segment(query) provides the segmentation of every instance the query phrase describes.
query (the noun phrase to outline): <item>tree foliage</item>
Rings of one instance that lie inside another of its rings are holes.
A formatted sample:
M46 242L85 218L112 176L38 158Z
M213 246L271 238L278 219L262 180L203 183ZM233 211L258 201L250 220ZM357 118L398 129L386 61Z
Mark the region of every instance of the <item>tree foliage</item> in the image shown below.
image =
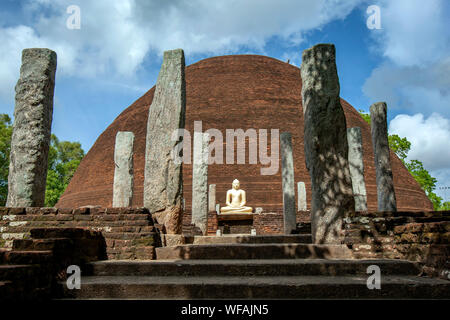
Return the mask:
M440 207L443 199L435 194L433 191L435 190L436 186L437 179L431 176L429 172L424 168L422 162L416 160L412 160L404 164L406 167L425 192L430 200L433 204L435 210L438 210Z
M47 206L54 206L57 202L59 198L65 190L79 164L84 156L84 152L79 142L60 141L53 133L51 139L51 143L49 151L49 155L45 204Z
M12 127L11 118L6 114L0 114L0 206L5 206L7 198L8 190L8 181L9 167L10 151L12 131Z
M370 114L366 113L362 110L359 110L359 113L362 118L370 125L371 125L371 121Z
M400 159L405 165L405 160L410 149L411 145L411 143L406 139L408 138L402 138L395 134L393 134L388 136L388 142L391 149Z
M53 133L51 137L51 142L48 159L48 167L46 191L45 202L45 206L54 206L62 195L79 164L84 155L84 152L79 142L60 141ZM8 179L12 129L11 118L6 114L0 114L0 207L6 204L8 189Z

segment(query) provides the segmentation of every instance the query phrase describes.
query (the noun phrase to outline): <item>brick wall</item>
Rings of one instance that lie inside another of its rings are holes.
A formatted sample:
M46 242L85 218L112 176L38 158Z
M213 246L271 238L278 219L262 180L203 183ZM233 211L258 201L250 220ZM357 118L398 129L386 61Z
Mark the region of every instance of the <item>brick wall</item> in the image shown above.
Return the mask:
M254 214L253 226L256 230L257 234L283 234L284 225L283 218L283 210L278 210L274 212L264 212L260 214ZM310 222L310 211L299 211L296 215L296 219L297 223L306 223Z
M244 224L242 228L237 225L232 227L229 222L231 233L250 233L250 228L255 228L258 235L259 234L283 234L283 214L282 210L276 210L269 212L264 212L260 214L253 214L253 225ZM224 223L219 223L216 211L208 212L208 235L215 235L219 225L223 227ZM188 234L192 233L191 218L191 212L189 208L187 208L183 216L183 233ZM308 223L310 222L310 211L297 212L297 222Z
M33 228L30 232L30 239L15 239L11 250L0 249L1 282L0 287L0 302L9 301L13 302L22 301L44 301L58 296L62 291L61 283L67 279L67 268L71 265L80 266L82 270L86 270L86 263L106 259L106 248L104 238L100 232L77 228Z
M450 211L443 211L439 212L398 212L394 213L384 212L369 213L365 212L358 212L351 216L346 217L344 221L344 243L351 247L356 258L381 258L404 259L419 262L422 266L423 273L434 276L443 276L449 278L446 272L450 271Z
M208 213L208 235L215 235L218 228L219 223L218 220L217 213L216 211L212 211Z
M29 239L31 229L38 228L81 228L101 232L106 241L106 251L108 259L154 259L154 247L160 246L160 236L147 209L143 208L93 208L85 207L72 209L54 208L12 208L0 207L0 247L10 248L14 239Z

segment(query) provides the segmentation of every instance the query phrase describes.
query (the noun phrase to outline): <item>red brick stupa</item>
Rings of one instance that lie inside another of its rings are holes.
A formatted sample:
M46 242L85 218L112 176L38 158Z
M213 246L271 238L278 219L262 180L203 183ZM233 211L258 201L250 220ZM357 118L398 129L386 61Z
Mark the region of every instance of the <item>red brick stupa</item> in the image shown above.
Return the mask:
M186 129L193 133L194 121L202 121L204 131L211 128L219 129L223 133L225 145L225 129L232 129L277 129L281 132L291 132L293 144L295 175L295 182L302 181L306 183L307 199L311 199L310 178L305 164L303 136L304 123L302 106L300 69L294 66L269 57L253 55L235 55L209 58L186 67ZM134 157L134 170L135 180L132 207L143 206L143 192L145 143L148 109L151 104L155 88L153 87L119 115L109 127L102 133L81 163L65 192L57 203L57 207L75 207L89 205L111 206L113 197L114 157L115 136L118 131L131 131L135 134ZM248 145L246 145L246 164L213 164L209 166L208 183L217 185L217 202L224 205L226 192L234 179L240 179L242 188L247 191L247 205L253 207L262 207L266 211L280 211L282 207L282 190L281 169L274 175L261 175L260 168L268 165L256 164L248 164ZM391 158L398 211L426 211L434 209L426 195L395 154L391 152ZM377 203L374 159L369 126L352 106L344 100L340 100L346 116L347 127L360 127L362 132L366 188L369 211L376 211ZM183 164L184 196L187 209L191 207L192 173L192 164Z

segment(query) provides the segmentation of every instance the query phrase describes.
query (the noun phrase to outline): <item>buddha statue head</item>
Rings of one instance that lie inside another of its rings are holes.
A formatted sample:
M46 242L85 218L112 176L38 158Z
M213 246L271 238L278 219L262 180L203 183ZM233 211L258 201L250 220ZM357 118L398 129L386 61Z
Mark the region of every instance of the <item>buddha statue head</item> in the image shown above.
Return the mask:
M236 190L238 190L240 187L240 183L238 179L234 179L236 180L233 180L232 184L232 188Z

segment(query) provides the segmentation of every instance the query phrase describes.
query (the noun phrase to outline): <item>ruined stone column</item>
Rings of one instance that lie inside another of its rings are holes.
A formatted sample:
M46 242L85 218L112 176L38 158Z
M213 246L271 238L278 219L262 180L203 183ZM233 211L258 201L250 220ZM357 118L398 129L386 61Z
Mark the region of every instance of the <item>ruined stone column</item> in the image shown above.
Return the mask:
M185 127L185 110L186 106L185 83L185 61L183 49L164 51L163 63L158 78L152 103L149 109L146 140L144 184L144 206L148 208L158 222L165 225L167 234L181 234L182 226L182 163L177 163L172 157L171 152L180 141L181 137L176 140L171 140L172 132Z
M131 205L133 194L133 184L134 180L133 171L133 154L134 136L133 132L123 132L119 131L116 136L114 156L115 167L113 191L113 207L130 207Z
M365 183L364 178L364 173L363 154L362 141L361 130L358 126L353 128L347 128L347 137L349 150L348 154L349 166L352 182L352 186L355 202L355 211L367 211L367 199Z
M346 212L354 212L354 202L348 162L348 148L345 116L340 101L339 93L340 89L335 60L335 47L331 44L319 44L303 52L301 69L302 85L302 100L304 116L304 128L305 160L311 179L312 198L311 203L311 215L312 235L314 243L340 243L342 235L342 221Z
M215 184L211 184L209 185L208 202L208 212L214 212L216 209L216 186Z
M305 183L303 182L298 182L297 184L298 202L298 211L306 211L307 209L306 190Z
M203 234L206 235L207 231L208 198L208 159L209 151L208 147L210 139L209 133L194 132L194 152L193 163L192 186L192 224L200 228Z
M387 121L387 106L385 102L379 102L374 104L370 107L371 127L372 141L374 152L376 175L378 211L397 211L396 204L396 199L393 180L393 177L390 160L390 152L388 140Z
M291 234L296 228L296 216L295 203L294 170L293 160L292 143L291 134L288 132L283 132L280 139L281 141L281 156L282 164L281 168L282 172L283 205L284 234Z
M20 77L15 88L16 93L15 100L14 123L11 141L10 163L9 167L7 207L44 207L48 159L53 109L53 102L57 56L55 52L48 49L34 48L22 50L22 65L20 71Z

